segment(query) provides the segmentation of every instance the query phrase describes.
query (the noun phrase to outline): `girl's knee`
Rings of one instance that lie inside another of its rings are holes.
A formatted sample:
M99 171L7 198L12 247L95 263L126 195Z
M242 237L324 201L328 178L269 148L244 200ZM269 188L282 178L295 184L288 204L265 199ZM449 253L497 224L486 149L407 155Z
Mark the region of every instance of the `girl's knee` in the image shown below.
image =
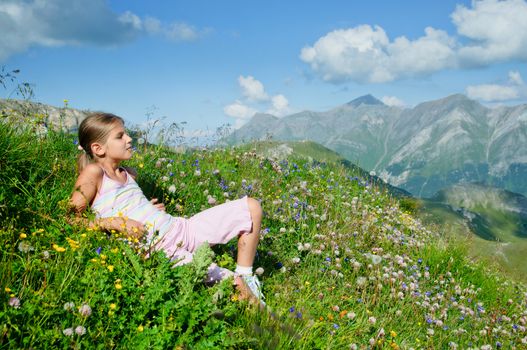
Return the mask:
M246 199L248 200L248 204L249 210L254 221L255 220L260 220L262 217L263 212L260 203L256 199L249 197Z

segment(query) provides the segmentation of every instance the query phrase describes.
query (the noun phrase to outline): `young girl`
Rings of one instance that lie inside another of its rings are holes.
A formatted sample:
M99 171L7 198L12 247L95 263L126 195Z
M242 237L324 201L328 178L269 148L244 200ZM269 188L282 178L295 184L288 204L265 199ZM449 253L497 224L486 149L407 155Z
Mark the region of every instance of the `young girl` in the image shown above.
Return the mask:
M120 163L132 157L132 139L125 131L123 119L112 114L95 112L82 121L79 127L79 148L83 151L78 160L78 177L70 200L78 215L90 206L96 215L96 220L88 224L109 231L113 230L122 232L132 239L138 239L157 250L162 250L173 260L177 260L179 265L190 262L194 251L202 244L211 244L226 243L238 235L237 265L234 275L235 284L241 293L242 298L256 299L265 306L257 277L252 274L252 267L258 242L261 225L262 210L257 200L245 197L206 210L188 219L168 215L163 204L157 203L157 199L148 200L135 181L136 173L130 168L120 167ZM214 263L209 269L209 282L232 276L232 271L217 267Z

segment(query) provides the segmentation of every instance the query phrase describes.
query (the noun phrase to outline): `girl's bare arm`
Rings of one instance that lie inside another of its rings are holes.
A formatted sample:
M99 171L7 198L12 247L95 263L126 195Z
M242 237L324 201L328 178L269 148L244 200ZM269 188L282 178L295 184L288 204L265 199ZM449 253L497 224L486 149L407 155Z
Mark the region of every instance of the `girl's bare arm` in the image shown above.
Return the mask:
M73 223L82 225L93 228L97 228L108 231L113 230L126 233L129 237L140 238L144 233L145 229L143 224L134 220L120 217L102 218L93 220L89 220L81 215L92 203L102 182L103 172L101 168L94 164L89 164L82 172L77 179L70 200L73 210L77 215Z

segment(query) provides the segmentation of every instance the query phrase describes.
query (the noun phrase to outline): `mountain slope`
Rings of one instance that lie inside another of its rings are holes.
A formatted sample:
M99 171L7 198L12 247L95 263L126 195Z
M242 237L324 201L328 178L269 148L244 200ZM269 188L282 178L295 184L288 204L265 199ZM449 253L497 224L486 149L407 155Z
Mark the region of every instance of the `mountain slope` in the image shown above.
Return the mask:
M278 119L274 118L262 123L262 119L256 116L248 123L234 132L225 140L229 143L234 144L253 139L272 138L278 140L313 140L335 151L369 171L373 170L383 179L395 186L400 187L420 197L431 197L438 191L453 184L465 182L482 182L527 195L527 182L523 181L527 174L527 105L490 109L460 94L456 94L442 99L422 103L413 108L390 107L370 95L360 97L348 103L325 112L304 111Z

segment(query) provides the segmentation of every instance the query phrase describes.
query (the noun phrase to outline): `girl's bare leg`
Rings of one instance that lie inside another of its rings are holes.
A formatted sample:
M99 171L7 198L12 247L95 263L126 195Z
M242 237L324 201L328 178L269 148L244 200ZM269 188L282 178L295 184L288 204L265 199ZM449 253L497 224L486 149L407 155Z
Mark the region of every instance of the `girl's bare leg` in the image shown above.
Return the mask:
M251 232L242 234L239 238L238 243L237 262L239 266L250 267L253 265L260 234L262 217L262 209L260 203L256 200L252 198L247 198L252 221L252 228Z
M251 232L242 234L239 238L238 242L237 265L245 267L252 267L253 265L260 234L262 217L262 210L259 202L252 198L248 198L248 204L252 222L252 228ZM241 299L248 299L256 304L260 304L247 286L239 276L235 278L235 283L238 290L239 290Z

